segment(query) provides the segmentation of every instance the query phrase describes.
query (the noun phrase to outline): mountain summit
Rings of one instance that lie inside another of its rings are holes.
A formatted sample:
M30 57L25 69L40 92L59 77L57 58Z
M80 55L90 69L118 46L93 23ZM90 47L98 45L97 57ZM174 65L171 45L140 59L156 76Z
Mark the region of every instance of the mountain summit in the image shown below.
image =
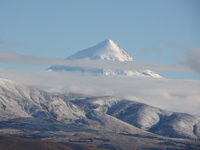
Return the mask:
M89 58L93 60L101 59L104 60L121 61L131 61L134 59L129 55L121 48L114 42L111 40L108 39L94 46L87 49L82 50L67 58L69 60L73 60L80 59Z
M79 51L73 55L65 59L68 60L78 60L88 58L92 60L99 60L118 61L124 62L127 61L136 61L119 46L116 43L109 39L108 39L92 47ZM97 75L115 75L126 76L141 77L145 77L162 78L161 76L154 72L150 70L137 70L109 69L105 67L105 69L94 69L83 67L62 66L61 66L53 66L49 68L46 70L53 71L78 71L84 73L89 73L96 76Z

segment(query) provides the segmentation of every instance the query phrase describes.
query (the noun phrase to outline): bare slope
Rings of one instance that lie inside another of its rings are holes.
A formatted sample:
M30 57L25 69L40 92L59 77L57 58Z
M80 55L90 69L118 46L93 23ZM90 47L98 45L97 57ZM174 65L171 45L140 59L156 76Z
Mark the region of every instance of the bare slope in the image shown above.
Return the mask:
M67 142L69 143L62 143L46 141L31 139L27 139L18 137L8 136L0 136L0 149L5 150L37 150L35 149L42 150L79 150L77 149L86 150L102 150L99 148L95 148L97 147L86 145L87 144L82 144L72 143L74 144Z

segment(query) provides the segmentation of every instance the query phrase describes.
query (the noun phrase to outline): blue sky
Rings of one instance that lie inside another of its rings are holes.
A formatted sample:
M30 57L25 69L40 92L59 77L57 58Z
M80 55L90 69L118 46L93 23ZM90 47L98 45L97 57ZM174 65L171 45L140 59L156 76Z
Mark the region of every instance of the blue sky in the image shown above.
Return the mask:
M200 40L200 1L198 0L147 0L101 0L97 1L91 0L28 0L0 0L0 51L44 58L65 58L80 50L90 47L106 39L111 39L117 43L128 53L137 60L150 62L161 63L176 65L185 65L192 68L195 72L161 71L156 71L166 78L179 79L191 79L199 80L200 76L198 72L200 65L194 63L199 61L194 59L199 54ZM12 63L0 63L0 68L6 68L32 70L43 70L47 66L37 66Z

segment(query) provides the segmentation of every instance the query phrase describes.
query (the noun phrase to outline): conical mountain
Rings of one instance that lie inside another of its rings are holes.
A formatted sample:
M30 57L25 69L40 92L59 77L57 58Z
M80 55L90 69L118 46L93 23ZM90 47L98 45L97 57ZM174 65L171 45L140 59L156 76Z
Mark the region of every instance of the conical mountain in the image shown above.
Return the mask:
M79 51L73 55L67 58L67 60L78 60L88 58L94 60L98 60L119 61L123 61L121 62L128 61L134 61L134 59L128 54L119 46L114 42L111 40L108 39L92 47ZM46 70L53 71L78 71L84 73L89 73L96 76L97 75L115 75L126 76L141 77L145 77L162 78L161 76L154 72L150 70L136 70L110 69L106 68L106 66L105 65L105 69L94 69L83 67L63 66L53 66L49 68Z
M114 42L111 40L108 39L94 46L87 49L82 50L67 58L69 60L73 60L80 59L89 58L93 60L101 59L104 60L121 61L131 61L134 59L128 54Z

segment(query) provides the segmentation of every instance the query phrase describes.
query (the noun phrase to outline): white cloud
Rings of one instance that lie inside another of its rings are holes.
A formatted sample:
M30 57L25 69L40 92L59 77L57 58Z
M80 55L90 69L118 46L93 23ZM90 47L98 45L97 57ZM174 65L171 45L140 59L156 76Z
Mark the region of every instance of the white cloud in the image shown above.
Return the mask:
M14 41L11 41L7 42L6 40L0 39L0 46L1 50L5 50L10 48L14 48L21 47L25 45L24 43L20 42L16 41L18 42Z
M112 95L137 101L145 103L162 108L169 110L181 112L190 113L197 115L200 115L199 105L200 107L200 81L178 80L161 79L143 78L122 77L110 76L102 76L94 77L89 75L85 76L77 73L63 72L34 71L20 71L4 69L0 69L0 77L4 77L24 84L36 87L52 92L74 92L97 96L108 95Z
M28 56L14 53L4 52L0 52L0 62L9 63L19 63L23 64L24 63L30 65L32 65L47 66L56 64L61 65L65 65L65 61L61 59L57 59L45 58L36 57L32 56Z
M142 49L141 52L143 55L149 54L152 53L157 53L155 54L160 53L161 49L156 47L150 47L152 48L148 47L146 47Z
M127 77L105 76L101 76L95 77L87 75L84 76L78 73L66 72L59 72L37 71L27 71L11 70L0 68L0 77L6 78L28 85L52 92L74 92L97 96L108 95L112 95L130 99L173 111L176 111L190 113L198 115L200 114L199 105L200 107L200 81L173 80L165 79L137 78ZM21 55L13 53L0 52L0 62L9 62L43 66L63 65L74 66L78 66L96 68L101 68L116 69L149 69L154 70L177 71L191 71L188 67L146 62L137 61L129 62L122 62L104 61L98 60L94 61L90 60L69 61L60 59L48 58L42 58L30 56ZM186 64L194 70L199 72L199 60L200 56L199 49L196 49L195 51L186 57L185 56L184 63Z
M186 72L191 71L188 67L180 66L176 65L164 64L148 62L136 61L123 62L115 61L95 60L84 59L82 60L70 60L72 61L67 60L52 58L43 58L31 56L27 56L13 53L1 52L0 53L0 62L4 62L9 63L7 62L26 64L33 65L46 66L48 67L56 65L72 66L87 67L93 68L104 69L106 65L107 70L108 69L124 69L128 70L135 69L149 69L153 70L172 71L184 71Z

